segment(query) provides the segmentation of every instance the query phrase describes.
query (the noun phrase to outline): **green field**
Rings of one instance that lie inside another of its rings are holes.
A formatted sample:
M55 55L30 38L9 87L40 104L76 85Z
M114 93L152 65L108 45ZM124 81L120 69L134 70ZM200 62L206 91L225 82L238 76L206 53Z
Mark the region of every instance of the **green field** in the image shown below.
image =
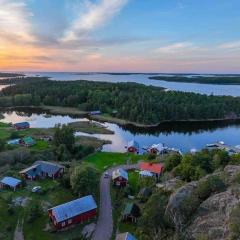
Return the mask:
M142 155L137 155L126 153L118 153L102 152L98 152L98 153L91 155L85 158L83 161L91 164L97 168L98 170L103 172L104 170L114 166L126 164L128 163L129 164L137 163L138 161L143 159L145 157Z

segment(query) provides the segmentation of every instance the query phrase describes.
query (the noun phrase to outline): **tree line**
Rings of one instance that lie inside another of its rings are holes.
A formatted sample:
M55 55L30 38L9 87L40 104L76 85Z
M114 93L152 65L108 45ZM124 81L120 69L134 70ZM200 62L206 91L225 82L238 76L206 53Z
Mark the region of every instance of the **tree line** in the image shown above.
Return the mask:
M135 83L114 83L100 82L78 81L52 81L45 78L37 78L37 80L30 78L26 78L21 80L14 85L8 87L2 90L0 98L0 107L19 106L33 106L45 105L69 107L75 107L83 111L90 111L99 110L103 113L109 114L122 119L143 124L157 124L163 121L194 120L239 118L240 114L240 97L235 98L230 96L210 96L192 93L186 93L173 91L169 92L165 92L162 88L142 85Z

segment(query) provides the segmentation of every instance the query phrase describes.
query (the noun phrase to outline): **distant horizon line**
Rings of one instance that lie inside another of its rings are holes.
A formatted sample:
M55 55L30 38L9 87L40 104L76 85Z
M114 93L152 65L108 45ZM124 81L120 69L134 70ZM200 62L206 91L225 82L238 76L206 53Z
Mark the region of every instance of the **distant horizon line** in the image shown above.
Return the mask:
M25 70L27 71L21 70L7 70L9 71L4 70L0 70L0 74L1 72L4 73L65 73L84 74L112 74L117 75L117 74L121 75L140 74L153 75L157 74L158 75L162 74L167 75L219 75L217 76L226 75L240 75L240 71L239 73L210 73L204 72L206 73L188 72L140 72L132 71L134 72L124 71L81 71L42 71Z

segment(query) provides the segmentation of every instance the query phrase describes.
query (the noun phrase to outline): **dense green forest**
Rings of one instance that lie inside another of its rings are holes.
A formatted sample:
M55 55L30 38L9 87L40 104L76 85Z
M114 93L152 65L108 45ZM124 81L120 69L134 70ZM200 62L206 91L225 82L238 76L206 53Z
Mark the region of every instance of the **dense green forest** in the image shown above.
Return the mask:
M233 76L226 76L222 75L224 76L210 76L212 77L198 76L189 77L183 76L157 76L149 77L149 79L156 80L161 80L171 82L178 82L191 83L210 84L232 85L239 85L240 83L240 76L235 75Z
M51 81L45 78L26 78L19 81L15 80L17 84L6 88L1 92L0 103L0 107L43 105L74 107L84 111L88 111L99 110L110 115L114 112L115 117L138 123L149 124L156 124L162 121L211 119L232 118L236 118L240 116L240 98L236 98L228 96L210 96L191 93L175 92L166 92L161 88L133 83L112 83L100 82L78 81ZM9 80L12 84L14 80Z

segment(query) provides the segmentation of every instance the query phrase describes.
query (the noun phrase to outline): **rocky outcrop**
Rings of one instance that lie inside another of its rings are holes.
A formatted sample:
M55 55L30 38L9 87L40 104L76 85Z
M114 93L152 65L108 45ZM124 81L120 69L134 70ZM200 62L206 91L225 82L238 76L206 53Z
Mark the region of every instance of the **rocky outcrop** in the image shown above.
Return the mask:
M186 218L182 212L181 213L181 208L180 206L184 200L190 196L197 185L196 182L192 182L183 186L176 191L176 192L171 195L166 209L165 214L170 217L171 220L174 224L178 232L181 232L186 222Z
M197 239L201 236L207 239L221 240L228 239L229 235L229 217L233 208L239 204L239 198L235 195L231 189L228 189L227 191L213 195L201 204L196 213L191 224L186 231L189 239Z
M224 169L223 173L224 173L226 183L230 184L233 183L234 179L235 179L236 175L240 173L240 166L238 165L227 165Z
M206 239L223 240L230 239L229 220L231 213L235 207L240 204L240 185L236 184L236 178L237 174L240 174L240 166L234 165L228 165L221 171L219 170L214 173L203 178L196 182L188 183L176 190L171 194L165 214L168 215L175 226L177 233L184 236L184 239ZM198 198L195 191L194 191L200 182L206 181L211 176L217 176L225 182L226 187L222 193L214 193L204 201ZM194 210L190 214L186 214L186 210L189 210ZM182 204L185 200L185 208L182 208ZM186 206L189 202L189 209L186 208ZM194 205L192 209L190 205Z

